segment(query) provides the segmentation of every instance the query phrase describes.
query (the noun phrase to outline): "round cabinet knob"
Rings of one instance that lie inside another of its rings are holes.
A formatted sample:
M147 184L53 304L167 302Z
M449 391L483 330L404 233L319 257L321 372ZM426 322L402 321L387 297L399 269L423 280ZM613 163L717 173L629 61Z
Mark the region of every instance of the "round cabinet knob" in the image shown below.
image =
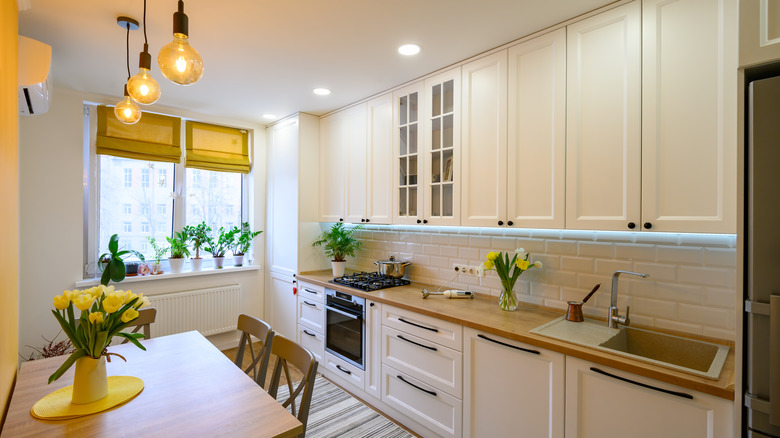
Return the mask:
M426 219L422 221L424 222L422 223L427 224L428 222L428 220Z
M629 222L627 226L629 229L633 229L636 228L636 224L633 222Z
M370 222L370 219L365 219L366 224L367 223Z
M361 222L365 222L366 220L362 218L361 217Z
M502 221L498 221L498 225L501 226L505 223Z
M508 221L507 224L509 226L513 226L513 221Z
M422 222L419 218L416 222L419 224Z
M370 307L374 307L375 306L375 302L374 304L373 302L369 304Z
M652 224L649 222L645 222L643 225L644 228L646 229L650 229L652 228Z
M345 220L343 218L339 218L339 222L343 222Z

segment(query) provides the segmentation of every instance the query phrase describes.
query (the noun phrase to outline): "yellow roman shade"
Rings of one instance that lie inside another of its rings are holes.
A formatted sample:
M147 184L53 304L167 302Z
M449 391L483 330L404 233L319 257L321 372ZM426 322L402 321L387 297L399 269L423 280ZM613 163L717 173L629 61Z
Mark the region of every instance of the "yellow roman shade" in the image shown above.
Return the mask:
M133 159L179 163L181 155L181 118L144 112L142 118L138 123L131 125L124 124L117 119L113 112L113 107L101 105L98 109L98 125L96 143L96 154L110 155Z
M249 173L250 169L249 150L249 136L246 130L239 129L191 121L186 121L186 167L217 171L225 171L243 173Z

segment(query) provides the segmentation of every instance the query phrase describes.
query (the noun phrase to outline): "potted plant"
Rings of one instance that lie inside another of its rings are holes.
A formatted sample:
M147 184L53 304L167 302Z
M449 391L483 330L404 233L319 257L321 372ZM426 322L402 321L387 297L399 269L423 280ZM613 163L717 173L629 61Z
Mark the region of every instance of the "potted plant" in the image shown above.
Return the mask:
M223 226L218 229L219 234L215 242L213 239L209 239L209 240L204 248L204 250L212 254L214 261L214 265L216 269L222 269L223 267L225 253L234 245L235 236L237 229L225 230Z
M174 232L173 238L169 237L165 237L170 245L170 251L169 264L172 273L178 273L182 271L183 265L186 257L190 255L187 243L188 237L186 233L184 231L180 232Z
M161 260L165 255L169 248L163 245L165 244L158 243L154 237L148 236L147 235L147 239L155 254L154 258L154 262L152 266L152 274L155 275L161 274L164 272L161 264Z
M250 247L254 238L263 231L251 231L248 222L243 222L241 228L235 227L231 231L234 233L235 239L233 246L234 266L242 266L243 262L243 257Z
M100 255L98 265L102 267L103 273L101 277L101 284L106 285L111 281L118 282L122 281L126 275L126 267L124 262L124 258L133 255L141 260L145 260L143 254L130 249L119 250L119 239L117 234L113 234L110 238L108 246L108 252L104 253Z
M185 226L183 231L192 243L195 251L195 257L191 259L193 271L200 271L202 268L202 264L203 260L200 256L200 248L211 239L211 229L204 221L194 226Z
M358 225L351 229L345 228L343 223L337 221L330 229L323 232L313 244L313 246L322 246L326 254L331 260L332 268L334 277L340 277L344 275L346 264L346 256L354 257L355 251L361 248L362 243L354 237L354 233L363 227Z

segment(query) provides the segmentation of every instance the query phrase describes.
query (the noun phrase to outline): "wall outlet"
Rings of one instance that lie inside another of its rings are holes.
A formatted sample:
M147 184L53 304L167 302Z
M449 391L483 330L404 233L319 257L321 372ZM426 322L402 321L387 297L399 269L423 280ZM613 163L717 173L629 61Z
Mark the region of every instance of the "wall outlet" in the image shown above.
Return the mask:
M484 275L484 270L478 266L474 266L463 264L459 264L455 263L453 267L456 273L467 275L478 278L482 278Z

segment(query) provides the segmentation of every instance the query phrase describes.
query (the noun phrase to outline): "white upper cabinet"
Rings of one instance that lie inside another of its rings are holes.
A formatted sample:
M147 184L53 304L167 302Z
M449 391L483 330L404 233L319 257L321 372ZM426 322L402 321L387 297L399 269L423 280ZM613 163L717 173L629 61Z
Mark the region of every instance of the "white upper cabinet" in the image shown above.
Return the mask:
M347 115L345 111L341 111L320 119L320 147L319 192L319 222L343 222L345 218L345 198L347 174L345 167L347 139Z
M560 29L524 42L508 49L508 110L507 199L506 221L509 226L528 228L564 228L565 224L566 79L566 29Z
M460 225L460 193L461 183L460 160L460 140L461 136L460 119L460 90L461 68L457 67L424 80L425 104L423 108L424 120L424 162L425 166L423 174L424 192L424 206L422 222L437 225Z
M393 95L389 93L383 96L371 100L366 104L367 154L367 163L365 177L366 190L365 213L366 222L385 224L392 224L392 183L393 177L392 168L389 164L393 162Z
M507 52L504 50L472 62L462 66L462 149L461 226L491 226L504 225L507 219L506 207L507 187Z
M582 229L626 230L632 223L636 229L640 217L641 151L641 12L639 2L632 2L568 26L567 31L567 135L566 228Z
M736 233L737 62L735 0L647 0L643 2L642 173L642 228L660 231L726 233Z
M361 103L345 110L346 154L345 159L340 167L336 167L331 170L346 174L345 210L346 222L357 223L365 222L366 214L367 181L366 176L367 163L366 122L366 103Z
M393 223L400 224L413 224L422 223L423 197L421 172L423 168L422 114L421 107L423 100L423 83L421 82L395 91L393 95L393 146L392 151L394 183L393 200Z
M747 0L739 2L739 67L749 67L780 59L780 2L769 0ZM736 17L738 12L729 8L729 16Z

